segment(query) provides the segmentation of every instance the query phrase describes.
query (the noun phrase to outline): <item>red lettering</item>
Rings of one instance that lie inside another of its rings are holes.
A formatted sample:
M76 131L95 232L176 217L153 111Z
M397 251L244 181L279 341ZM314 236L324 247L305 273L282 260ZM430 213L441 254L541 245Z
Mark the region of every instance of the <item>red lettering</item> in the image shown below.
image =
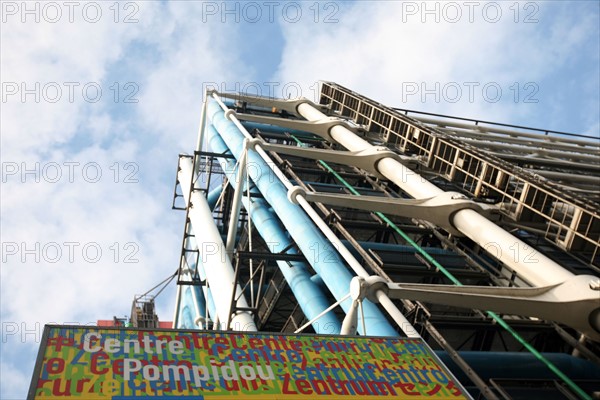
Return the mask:
M60 378L54 381L54 383L52 393L55 396L69 396L71 395L71 391L70 389L72 380L66 380L64 381ZM61 383L64 382L64 388L61 389Z
M291 340L289 343L292 349L296 351L301 351L303 346L303 344L301 341L295 340Z
M296 381L296 383L298 390L301 394L305 394L308 395L313 393L313 391L310 382L304 379L300 379Z
M187 349L191 349L191 342L189 337L188 336L180 335L176 335L174 339L176 340L184 343L184 348Z
M290 376L289 374L285 374L284 376L284 380L282 389L282 393L285 394L298 394L298 392L290 388Z
M56 374L60 373L64 371L65 363L66 362L62 359L56 358L53 358L49 359L46 365L46 369L49 374Z
M332 394L331 391L325 381L321 380L314 380L313 379L312 384L317 394L321 395L325 394L330 395Z
M232 345L234 349L241 349L243 350L247 348L247 346L246 345L242 343L241 345L237 343L237 338L243 338L243 336L241 335L232 335L231 338Z
M113 361L112 366L113 374L120 376L123 376L123 372L124 360L122 359L118 359Z
M235 380L230 381L225 380L223 383L225 389L230 392L236 392L240 390L238 382Z
M403 392L401 393L411 396L415 396L420 395L420 392L416 391L415 393L414 389L417 387L414 384L410 383L405 383L399 382L393 385L398 388Z
M74 346L74 340L71 338L66 338L62 336L58 336L58 337L48 339L48 344L49 348L51 346L55 347L56 351L60 351L61 350L63 346Z
M105 374L110 370L106 367L107 361L97 361L101 358L104 360L108 360L109 358L107 354L103 352L97 352L92 355L91 360L90 367L90 371L94 374L98 375Z
M46 384L51 382L51 380L43 379L40 378L38 381L38 385L37 387L38 389L43 388Z

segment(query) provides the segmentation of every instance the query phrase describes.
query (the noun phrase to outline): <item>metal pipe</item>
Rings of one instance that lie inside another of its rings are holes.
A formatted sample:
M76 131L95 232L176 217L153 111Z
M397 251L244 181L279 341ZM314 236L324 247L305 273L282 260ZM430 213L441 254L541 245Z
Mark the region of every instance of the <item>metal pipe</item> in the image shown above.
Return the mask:
M537 150L541 149L562 150L569 152L600 155L600 149L590 141L586 147L580 144L565 144L561 141L555 140L551 141L547 140L540 140L510 136L502 136L492 133L494 132L478 133L471 131L434 126L436 129L450 134L450 136L457 137L460 141L463 138L475 139L492 142L511 143L526 146ZM547 138L547 136L542 136L542 138Z
M527 168L526 170L531 173L534 173L548 179L560 181L565 181L569 183L582 183L595 184L597 188L597 186L600 182L600 176L582 175L582 174L558 172L559 171L551 171L539 169L531 169Z
M574 144L572 145L598 147L597 142L590 140L575 139L565 136L553 136L526 132L501 128L485 125L479 125L457 122L449 120L443 120L427 117L411 115L411 118L418 120L428 125L436 125L436 127L452 127L468 129L468 130L505 135L512 137L524 137L551 142L560 142Z
M550 259L542 254L536 252L523 242L473 210L465 209L455 213L452 222L457 229L513 270L517 272L519 276L535 286L543 286L559 283L564 281L573 275ZM441 194L443 190L434 185L416 173L390 157L381 160L377 166L380 173L395 183L408 194L417 199L429 198ZM341 125L337 125L331 129L330 134L333 139L351 151L358 151L368 149L373 146ZM301 103L298 107L298 112L309 121L313 121L325 119L325 115L308 103Z
M327 297L313 280L311 274L303 262L294 262L276 261L303 312L307 319L313 320L330 306ZM252 209L252 222L273 253L279 253L288 248L285 254L294 254L298 252L292 247L293 241L286 233L285 229L273 211L268 209L268 204L261 199L256 199L250 203L244 198L244 207ZM325 313L312 324L315 332L323 334L339 334L341 327L340 323L334 313Z
M202 285L202 292L197 285L193 285L190 290L192 298L188 301L196 311L196 317L195 322L199 319L206 319L208 315L216 318L216 311L210 288L206 285ZM197 262L193 258L189 260L182 254L182 261L185 260L185 263L181 263L187 265L183 270L183 275L189 282L193 282L192 274L197 272L200 280L206 282L206 275L200 258L198 257ZM186 233L188 242L189 251L193 253L198 251L198 249L193 232L191 228L191 224L188 224ZM183 327L180 327L183 328L190 328L194 325ZM178 294L179 289L182 285L178 283ZM180 308L179 300L176 309Z
M497 150L504 150L514 154L514 153L526 155L528 156L533 153L538 153L542 155L562 159L567 158L576 161L586 161L592 163L598 162L598 155L592 154L584 154L580 152L547 149L537 148L532 148L531 146L523 145L498 143L476 139L470 139L463 137L456 139L465 143L470 144L479 148L487 148Z
M231 290L241 291L240 287L234 281L234 270L228 256L222 253L225 247L213 219L212 212L208 205L206 198L198 191L192 190L193 163L191 159L186 157L180 157L178 179L181 185L184 198L189 210L189 215L192 225L196 227L195 232L202 232L202 235L196 235L196 240L202 256L202 261L206 266L205 271L213 293L219 296L216 302L217 314L220 321L227 321L230 308ZM246 311L236 313L232 318L230 326L224 328L234 330L257 331L252 315ZM248 305L244 297L240 296L237 306L248 309Z
M330 306L326 297L314 280L304 263L296 262L277 261L278 266L295 296L305 316L310 320L314 319ZM269 209L269 205L262 199L254 199L250 202L247 197L240 197L240 202L247 210L251 208L250 216L254 225L272 253L279 253L285 250L285 254L293 254L297 253L293 246L294 242L274 212ZM333 313L327 313L314 323L313 327L317 333L330 334L336 334L340 332L341 324ZM212 151L222 153L227 151L228 147L213 126L208 125L206 130L208 143ZM232 159L223 159L221 164L226 175L231 176L239 176L239 171L245 166L240 162L236 164ZM240 160L248 155L245 150L241 154ZM230 178L229 182L233 187L233 182Z
M344 266L343 261L322 234L301 210L299 206L291 203L287 198L287 190L283 183L289 180L277 169L271 169L263 159L269 156L257 145L256 150L248 151L248 160L262 172L262 176L255 177L254 182L265 198L281 218L284 225L318 274L322 276L332 294L338 300L348 293L352 276ZM213 124L233 154L240 154L243 142L245 129L240 125L241 129L225 117L221 104L217 97L217 104L209 101L208 112ZM373 303L365 302L365 316L370 335L394 336L398 333L387 321L385 317ZM351 301L342 302L342 308L347 311L351 305ZM264 174L272 170L278 179L269 174Z
M241 203L244 187L244 183L246 180L246 152L244 149L238 159L238 172L230 175L235 178L235 186L229 178L230 185L231 183L234 188L234 195L232 203L231 212L226 243L226 253L231 257L233 253L238 227L238 219L241 208ZM220 161L224 162L225 160Z
M171 328L175 329L179 328L178 324L180 311L181 299L182 294L181 293L181 285L177 284L176 298L176 302L174 310L173 320Z
M213 210L216 205L217 202L221 195L222 191L222 187L218 186L211 190L207 195L207 201L210 209Z
M362 266L352 255L344 245L340 241L330 228L323 221L308 202L300 196L295 196L295 199L298 203L333 244L344 259L357 274L361 276L369 275ZM384 300L380 302L387 312L404 331L405 328L405 334L410 337L419 337L418 334L395 305L383 292L377 292L377 297L381 296ZM259 145L255 145L255 150L269 166L287 190L291 189L293 186L281 171L275 165L266 152ZM239 120L232 115L232 121L246 139L252 138ZM213 97L223 111L228 110L215 93Z

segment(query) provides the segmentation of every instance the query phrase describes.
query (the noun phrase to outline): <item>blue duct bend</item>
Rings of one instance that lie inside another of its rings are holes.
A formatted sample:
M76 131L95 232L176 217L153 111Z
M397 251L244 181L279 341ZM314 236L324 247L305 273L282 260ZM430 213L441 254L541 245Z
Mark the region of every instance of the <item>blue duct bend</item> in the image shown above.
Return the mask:
M277 179L263 159L254 150L248 150L248 161L262 173L253 175L254 183L271 206L301 250L313 268L321 277L335 298L339 300L349 293L350 283L353 276L335 250L300 207L290 202L287 197L287 191L284 185ZM207 110L207 114L215 128L234 156L240 154L244 150L243 145L244 136L233 123L225 118L224 113L218 104L214 101L209 101ZM363 303L365 322L369 335L384 336L396 336L399 335L386 319L382 312L372 303L366 300ZM352 302L348 299L341 304L343 309L347 312ZM362 326L359 322L359 330L362 331Z

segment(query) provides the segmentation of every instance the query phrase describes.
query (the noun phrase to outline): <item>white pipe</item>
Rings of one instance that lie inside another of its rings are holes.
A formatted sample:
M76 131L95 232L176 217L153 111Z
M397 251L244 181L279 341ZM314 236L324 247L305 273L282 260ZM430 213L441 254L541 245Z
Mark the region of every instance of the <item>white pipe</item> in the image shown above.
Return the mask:
M206 116L207 101L206 100L203 104L201 111L200 120L198 131L196 147L196 151L202 151L202 148L204 139L204 135ZM208 94L208 92L205 92L205 98Z
M232 294L232 290L236 290L236 294L242 291L234 279L234 271L230 259L224 251L225 247L214 221L211 210L205 197L198 191L190 191L191 180L193 173L193 164L190 158L181 157L179 165L178 179L181 185L184 198L189 209L189 216L196 235L196 241L202 260L207 278L213 293L218 317L220 321L227 321L229 316ZM256 331L257 329L251 314L244 310L232 316L230 326L224 328L241 331ZM240 296L236 306L248 308L248 305L244 297Z
M597 146L593 148L586 146L565 144L562 142L558 143L555 141L543 141L526 138L507 136L501 136L487 131L485 134L456 129L440 127L436 126L435 128L444 132L448 132L452 135L461 139L464 138L476 139L490 142L511 143L526 146L529 148L542 149L561 150L569 152L600 155L600 151Z
M326 237L332 244L342 257L349 265L357 275L365 278L369 276L368 272L364 268L356 259L329 227L320 217L305 198L300 195L296 195L296 200ZM379 290L376 294L379 302L408 337L420 337L410 322L404 316L383 291Z
M241 200L243 195L244 183L246 179L246 155L247 151L245 148L239 158L238 165L238 171L237 175L231 174L233 176L237 179L235 186L235 190L232 205L226 244L226 252L228 256L232 255L238 228L238 218L241 211Z
M545 286L563 282L574 275L541 253L536 252L521 240L513 236L497 225L473 210L465 209L455 213L452 222L456 228L510 268L518 273L520 277L535 286ZM377 165L380 173L395 183L404 191L416 199L428 198L443 193L443 190L434 185L416 173L390 157L381 160ZM373 147L369 143L341 125L335 125L330 132L331 137L350 151L359 151ZM298 112L309 121L315 121L327 118L324 114L307 103L301 103L298 107Z
M483 148L481 147L497 150L506 150L512 153L527 155L538 152L544 155L561 159L570 159L578 161L588 161L586 162L594 163L598 161L598 154L583 154L583 152L555 150L539 147L534 144L530 146L524 145L499 143L495 142L462 137L458 140L476 147Z
M173 329L177 329L177 327L179 316L180 311L179 309L181 302L181 285L177 283L176 302L173 318L172 320L172 324L171 328Z
M295 197L298 203L335 248L356 274L362 277L369 277L368 273L327 225L304 197L299 195ZM381 304L384 308L408 337L420 338L420 336L414 328L397 307L387 296L383 291L379 290L377 296ZM264 149L257 143L254 149L263 159L288 190L294 187L286 176L276 165ZM247 139L252 139L252 137L243 125L235 116L235 114L231 114L229 118ZM215 93L213 97L224 111L229 110L225 104L221 101Z
M472 131L502 135L512 137L520 137L529 138L550 143L556 142L574 144L572 145L596 148L598 147L597 143L593 140L576 139L566 136L558 136L512 130L501 128L491 125L481 125L469 124L461 122L457 122L450 120L442 120L429 117L419 116L414 114L409 116L428 125L437 125L436 128L447 129L446 127L450 127L463 128Z

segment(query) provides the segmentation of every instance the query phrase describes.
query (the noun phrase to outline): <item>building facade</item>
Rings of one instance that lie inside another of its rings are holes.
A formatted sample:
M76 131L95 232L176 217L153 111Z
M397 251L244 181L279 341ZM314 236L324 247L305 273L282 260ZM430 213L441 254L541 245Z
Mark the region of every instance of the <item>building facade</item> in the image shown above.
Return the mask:
M173 328L228 331L300 333L376 337L405 337L423 341L473 398L591 398L600 392L600 234L600 147L597 138L423 113L388 107L334 83L322 82L319 105L305 99L283 100L207 91L195 153L180 156L173 205L186 213Z

